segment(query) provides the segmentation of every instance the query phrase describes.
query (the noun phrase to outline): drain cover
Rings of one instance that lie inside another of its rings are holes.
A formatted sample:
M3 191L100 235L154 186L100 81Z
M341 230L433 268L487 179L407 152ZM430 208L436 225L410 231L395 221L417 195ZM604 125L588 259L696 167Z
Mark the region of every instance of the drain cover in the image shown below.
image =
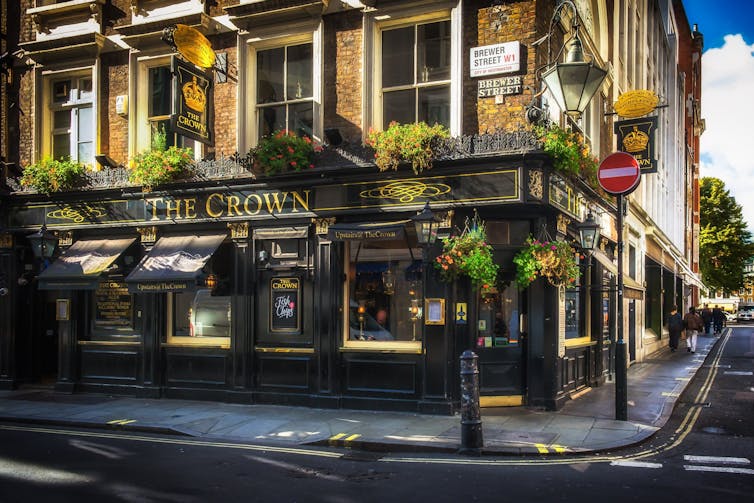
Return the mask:
M726 434L726 430L722 428L718 427L704 427L706 428L702 428L702 431L706 433L715 434L719 435Z

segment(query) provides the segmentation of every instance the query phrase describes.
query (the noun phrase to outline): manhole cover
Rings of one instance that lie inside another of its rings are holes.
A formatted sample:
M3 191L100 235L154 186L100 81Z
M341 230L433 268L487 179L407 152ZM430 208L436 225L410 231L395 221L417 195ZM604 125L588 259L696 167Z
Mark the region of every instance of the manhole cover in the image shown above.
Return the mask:
M706 427L701 429L703 430L702 431L706 433L715 434L719 435L726 434L726 432L723 428L717 427Z

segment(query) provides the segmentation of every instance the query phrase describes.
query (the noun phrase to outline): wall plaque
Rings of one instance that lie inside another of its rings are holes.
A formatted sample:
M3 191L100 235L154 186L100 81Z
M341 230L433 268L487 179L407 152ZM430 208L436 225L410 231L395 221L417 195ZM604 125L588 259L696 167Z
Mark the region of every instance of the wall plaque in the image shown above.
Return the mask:
M296 277L279 277L270 279L270 332L285 332L289 333L300 332L301 328L300 317L301 286L300 279Z

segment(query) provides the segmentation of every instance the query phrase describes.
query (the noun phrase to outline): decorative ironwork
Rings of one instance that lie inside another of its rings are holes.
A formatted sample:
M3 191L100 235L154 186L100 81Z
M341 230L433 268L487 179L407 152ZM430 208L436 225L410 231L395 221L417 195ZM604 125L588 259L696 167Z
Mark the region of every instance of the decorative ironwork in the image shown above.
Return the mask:
M530 170L529 172L528 189L530 196L538 199L542 199L544 194L543 181L543 172L540 170Z

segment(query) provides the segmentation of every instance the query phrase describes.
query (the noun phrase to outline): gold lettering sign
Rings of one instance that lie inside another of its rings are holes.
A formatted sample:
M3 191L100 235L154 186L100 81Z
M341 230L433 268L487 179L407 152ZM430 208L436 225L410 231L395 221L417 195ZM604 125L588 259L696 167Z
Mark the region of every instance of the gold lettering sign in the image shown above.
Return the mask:
M214 66L216 56L208 39L200 32L194 28L183 24L177 24L173 36L173 41L178 52L185 58L192 63L202 68L210 68Z
M634 90L621 94L614 105L615 112L620 116L628 118L638 118L651 112L658 106L659 98L653 91L647 90Z

